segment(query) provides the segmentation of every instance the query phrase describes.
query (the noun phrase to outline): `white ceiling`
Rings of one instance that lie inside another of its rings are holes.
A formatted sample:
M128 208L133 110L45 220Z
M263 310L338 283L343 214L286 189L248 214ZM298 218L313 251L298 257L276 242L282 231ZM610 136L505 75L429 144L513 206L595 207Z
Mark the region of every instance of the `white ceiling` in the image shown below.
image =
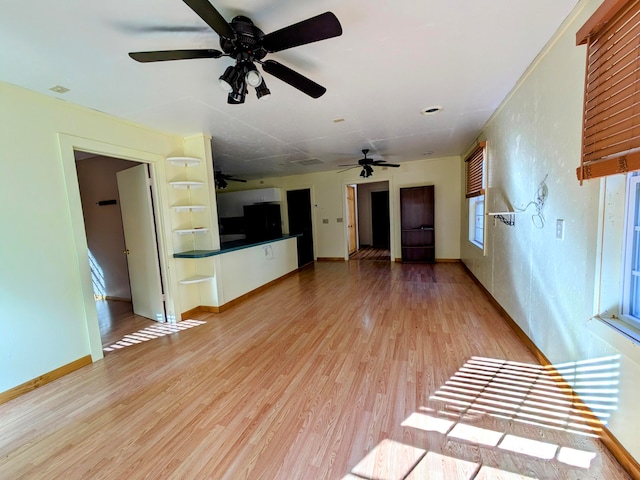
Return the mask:
M259 101L251 91L244 105L229 105L216 80L233 60L228 58L188 60L142 64L128 57L130 51L219 48L218 37L182 0L20 1L3 0L0 21L0 80L131 120L157 129L186 136L203 132L212 136L214 161L225 173L254 178L336 169L338 164L358 162L363 148L371 149L370 157L397 163L424 158L460 155L469 147L486 121L574 6L578 0L322 0L312 1L278 0L211 0L228 22L236 15L244 14L266 33L327 11L335 13L344 29L342 36L268 55L327 88L325 96L315 100L273 77L265 74L272 98ZM436 105L444 107L439 114L428 116L419 115L422 109ZM57 84L71 89L63 95L48 90ZM302 165L297 162L318 158L318 165ZM179 33L157 27L183 27Z

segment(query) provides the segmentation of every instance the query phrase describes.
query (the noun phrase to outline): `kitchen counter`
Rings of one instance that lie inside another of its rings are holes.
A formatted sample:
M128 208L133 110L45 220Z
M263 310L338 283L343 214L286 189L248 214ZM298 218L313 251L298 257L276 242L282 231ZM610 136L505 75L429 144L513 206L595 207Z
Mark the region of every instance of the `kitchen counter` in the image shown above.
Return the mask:
M221 242L221 248L217 250L192 250L173 254L173 258L202 258L209 257L257 246L294 238L300 237L302 234L293 234L291 235L284 235L278 238L261 241L253 241L244 239L225 242Z

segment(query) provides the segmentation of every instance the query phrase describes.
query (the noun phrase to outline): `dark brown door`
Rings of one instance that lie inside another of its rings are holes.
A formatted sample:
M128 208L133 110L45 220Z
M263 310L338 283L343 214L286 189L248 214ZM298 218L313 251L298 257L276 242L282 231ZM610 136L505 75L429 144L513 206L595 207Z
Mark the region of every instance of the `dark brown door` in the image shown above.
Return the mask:
M371 192L371 214L372 236L372 247L379 248L389 249L390 245L390 229L389 206L389 191L380 191L378 192Z
M289 232L291 234L300 234L297 240L298 252L298 268L314 261L312 223L312 214L310 189L297 190L287 191L287 201Z
M400 188L401 214L401 249L403 262L435 262L434 200L434 186L424 186L422 187Z

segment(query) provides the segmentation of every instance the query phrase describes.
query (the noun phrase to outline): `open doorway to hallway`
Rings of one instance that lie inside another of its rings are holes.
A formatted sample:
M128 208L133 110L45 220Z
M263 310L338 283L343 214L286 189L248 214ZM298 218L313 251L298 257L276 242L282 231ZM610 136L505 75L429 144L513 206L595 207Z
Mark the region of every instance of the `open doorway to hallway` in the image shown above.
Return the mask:
M389 201L389 181L363 183L347 186L348 249L350 260L380 260L391 261L390 249L391 227ZM349 197L353 196L353 200Z
M158 295L162 296L162 281L160 273L155 227L155 218L152 199L149 206L144 205L151 193L147 178L150 174L149 164L75 151L77 172L94 294L103 349L126 335L165 319L164 302L158 303ZM130 223L131 214L144 230L153 230L152 234L134 232L134 236L154 238L150 243L143 240L142 245L150 245L136 250L147 250L143 267L136 267L129 250L133 241L130 226L128 234L129 240L125 241L125 232L123 212ZM139 222L137 215L137 207L131 207L131 190L135 197L141 198L144 209L148 209L149 222ZM125 183L132 175L142 178L132 185ZM149 283L151 288L139 285Z

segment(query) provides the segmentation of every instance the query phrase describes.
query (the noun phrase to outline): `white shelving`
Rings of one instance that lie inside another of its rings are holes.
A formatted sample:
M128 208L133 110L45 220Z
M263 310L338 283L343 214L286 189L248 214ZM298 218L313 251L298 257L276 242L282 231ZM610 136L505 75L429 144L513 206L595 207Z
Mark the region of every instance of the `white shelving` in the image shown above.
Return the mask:
M202 211L208 208L204 205L175 205L171 208L176 212L197 211Z
M204 186L204 182L200 181L193 181L185 180L183 181L175 181L169 182L172 187L178 189L194 189L201 188Z
M181 251L197 251L198 243L209 244L205 235L210 234L209 221L206 215L202 213L208 208L207 195L201 189L207 185L204 179L206 173L202 167L203 161L198 158L181 156L167 157L167 162L171 165L170 169L177 174L169 184L175 191L171 195L173 205L170 208L175 212L173 232L178 236L182 237L191 235L199 237L191 239L187 238L176 239L175 248ZM197 256L192 259L183 259L179 268L182 272L179 284L188 285L211 281L213 277L209 275L202 275L203 271L210 274L211 264L199 261Z
M179 281L180 284L190 284L199 283L207 281L209 281L213 278L212 276L200 275L195 275L197 276L190 277Z
M201 164L201 159L193 157L168 157L167 159L172 165L189 167Z
M201 227L202 228L181 229L174 230L174 232L180 235L194 234L199 233L204 233L210 231L208 230L210 229Z

